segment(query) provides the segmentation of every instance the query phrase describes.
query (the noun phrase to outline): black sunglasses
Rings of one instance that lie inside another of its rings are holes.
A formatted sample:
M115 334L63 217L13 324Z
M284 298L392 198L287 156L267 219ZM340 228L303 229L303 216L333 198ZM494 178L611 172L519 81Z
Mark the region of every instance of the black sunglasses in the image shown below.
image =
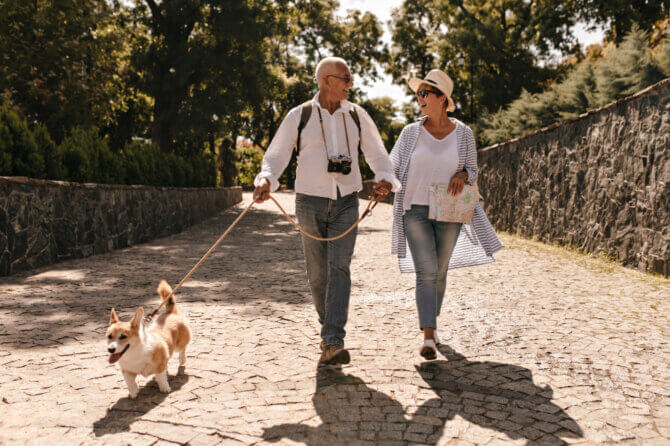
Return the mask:
M416 92L417 96L419 96L423 98L425 98L431 93L437 95L435 96L440 96L442 93L439 91L438 91L431 89L424 89Z
M347 75L348 76L341 76L330 74L326 76L329 77L334 77L344 81L345 83L349 83L352 79L352 77Z

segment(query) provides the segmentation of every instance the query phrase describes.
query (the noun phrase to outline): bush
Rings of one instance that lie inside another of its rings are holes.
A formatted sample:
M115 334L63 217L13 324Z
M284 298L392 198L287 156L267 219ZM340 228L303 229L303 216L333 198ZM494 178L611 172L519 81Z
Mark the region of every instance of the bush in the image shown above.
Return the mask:
M156 180L155 172L159 169L159 164L158 160L161 159L161 154L158 148L150 144L139 141L133 141L126 145L121 154L125 168L125 174L124 183L128 184L147 185L160 185Z
M0 176L24 176L36 178L43 178L46 176L44 158L38 149L38 145L33 134L24 120L20 118L18 114L4 106L0 106Z
M253 146L237 148L237 156L238 160L236 164L238 172L236 179L237 184L244 187L253 187L254 178L261 169L263 154L259 149Z
M41 124L37 124L33 130L33 135L39 151L43 158L45 163L45 178L56 180L67 180L67 170L63 164L62 157L50 135L45 125Z
M188 157L183 157L171 153L165 154L156 146L147 142L133 141L124 148L121 153L126 175L124 180L125 184L141 184L159 186L197 187L216 186L216 169L214 161L209 153L204 153Z
M78 182L91 182L105 184L130 184L164 186L197 187L215 186L217 175L216 164L209 151L186 157L170 153L163 153L155 146L147 142L135 141L130 143L119 153L112 152L106 140L100 136L97 130L76 128L69 133L60 145L56 146L45 126L38 123L32 130L18 114L3 106L0 110L0 176L24 176Z
M92 182L106 184L122 184L125 177L123 165L120 158L111 152L106 142L95 129L86 129L74 128L63 141L57 150L67 172L67 177L70 181L81 182Z

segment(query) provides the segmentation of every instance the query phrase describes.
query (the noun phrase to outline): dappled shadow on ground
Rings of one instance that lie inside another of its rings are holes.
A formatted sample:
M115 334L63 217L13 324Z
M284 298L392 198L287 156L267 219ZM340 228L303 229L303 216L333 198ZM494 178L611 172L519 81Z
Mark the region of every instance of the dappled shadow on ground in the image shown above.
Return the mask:
M111 308L115 306L122 320L127 320L139 305L150 311L160 301L155 289L162 278L174 285L181 280L240 213L245 202L181 233L133 247L87 258L67 261L0 280L0 347L30 348L66 344L83 338L100 337L104 334ZM275 302L301 305L310 303L299 234L285 219L283 215L254 207L248 213L178 292L177 299L188 307L188 302L221 303L237 303L270 299Z
M107 409L105 416L94 423L93 428L96 437L128 431L131 424L158 406L167 398L168 394L160 392L155 379L140 388L137 398L135 399L125 397L118 400L112 407ZM168 377L171 390L171 392L177 392L188 382L189 377L180 367L180 371L177 375Z
M318 369L316 379L316 390L311 400L320 419L321 425L301 424L282 424L265 429L263 437L266 441L277 442L285 438L310 445L325 444L337 444L349 439L378 441L397 440L434 444L443 436L458 437L461 427L452 428L449 424L457 415L475 425L502 433L511 439L524 439L542 444L566 444L563 438L581 438L583 434L580 426L552 401L552 390L550 386L540 387L533 382L531 370L515 365L484 361L470 361L445 345L439 349L447 359L423 363L415 369L437 397L426 401L414 412L405 411L401 403L391 396L372 388L359 378L336 369Z

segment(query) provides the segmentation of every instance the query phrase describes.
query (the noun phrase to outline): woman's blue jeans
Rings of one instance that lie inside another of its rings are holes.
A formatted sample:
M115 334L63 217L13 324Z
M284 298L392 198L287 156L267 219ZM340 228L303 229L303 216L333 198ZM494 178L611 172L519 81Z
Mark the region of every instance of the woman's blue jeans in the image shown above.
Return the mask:
M317 241L302 235L302 242L308 279L321 327L321 336L324 344L344 344L345 328L347 320L351 285L350 268L357 232L356 228L338 240L327 242ZM296 193L296 213L300 225L309 233L319 237L331 237L339 235L349 228L358 218L358 208L359 202L356 192L343 197L338 196L336 200Z
M420 328L428 327L437 328L436 320L440 312L446 288L446 279L449 262L455 245L459 235L462 223L440 222L428 218L428 206L418 205L412 205L410 210L406 211L403 217L406 236L416 271L416 300L419 317Z

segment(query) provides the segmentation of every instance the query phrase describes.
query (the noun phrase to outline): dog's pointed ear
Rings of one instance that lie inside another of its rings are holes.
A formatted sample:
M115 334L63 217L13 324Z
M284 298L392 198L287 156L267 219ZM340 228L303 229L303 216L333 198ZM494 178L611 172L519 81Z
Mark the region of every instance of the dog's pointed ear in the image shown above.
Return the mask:
M139 307L130 322L132 328L137 328L139 327L143 317L144 313L143 307Z
M112 325L119 322L119 320L114 308L111 309L110 321L110 325Z

